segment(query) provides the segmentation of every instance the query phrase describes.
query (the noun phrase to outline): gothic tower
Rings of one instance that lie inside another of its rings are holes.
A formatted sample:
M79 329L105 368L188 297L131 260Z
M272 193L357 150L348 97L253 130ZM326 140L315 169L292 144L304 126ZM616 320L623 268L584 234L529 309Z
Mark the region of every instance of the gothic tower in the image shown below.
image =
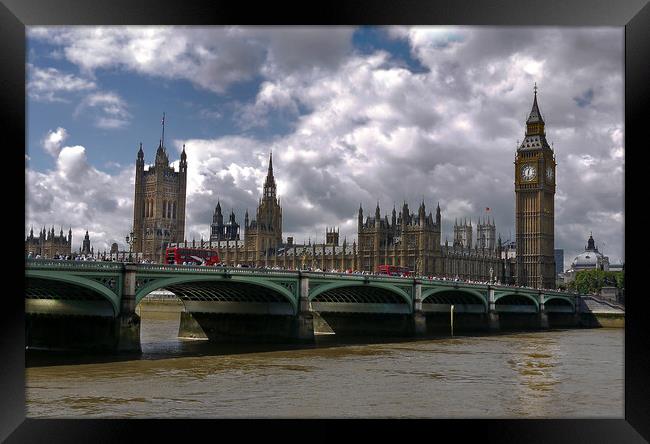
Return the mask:
M260 256L255 259L258 261L265 261L269 255L273 254L276 248L282 245L282 212L277 195L277 188L274 178L272 160L272 152L270 155L267 176L264 183L263 190L263 196L260 198L255 219L248 223L248 213L246 213L245 224L245 241L247 250L257 251Z
M166 245L172 242L184 242L184 236L187 171L187 161L184 145L180 158L178 173L169 164L169 159L164 143L164 117L163 119L163 136L156 151L155 164L145 170L144 154L141 143L137 156L136 163L133 230L134 236L133 252L143 253L144 258L158 262L163 262Z
M468 224L466 219L459 224L457 220L455 221L454 228L454 240L453 245L457 247L468 249L472 248L473 234L473 228L471 222L471 219Z
M81 253L84 254L89 254L91 253L91 249L89 235L87 229L82 244Z
M223 217L220 202L218 201L214 211L213 218L211 226L210 241L218 241L222 240L223 236Z
M477 234L478 248L493 251L496 247L496 229L493 218L491 221L489 217L484 218L486 219L479 219L477 226Z
M339 244L339 229L337 228L333 228L330 230L329 226L326 229L326 243L327 245L338 246Z
M554 233L554 206L556 162L554 153L545 138L545 123L540 112L537 101L537 88L535 84L533 105L526 123L525 137L517 150L515 161L515 194L516 238L517 284L537 288L555 288Z

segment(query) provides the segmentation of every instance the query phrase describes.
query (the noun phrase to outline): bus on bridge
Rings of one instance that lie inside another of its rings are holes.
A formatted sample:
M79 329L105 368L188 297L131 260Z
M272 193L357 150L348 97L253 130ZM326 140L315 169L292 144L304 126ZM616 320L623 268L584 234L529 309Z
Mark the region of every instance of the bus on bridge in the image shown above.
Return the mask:
M413 274L409 268L392 265L378 265L377 269L377 273L381 275L385 275L401 277L411 277Z
M220 259L216 250L194 248L172 247L166 248L165 264L171 264L180 265L184 264L213 266L221 263Z

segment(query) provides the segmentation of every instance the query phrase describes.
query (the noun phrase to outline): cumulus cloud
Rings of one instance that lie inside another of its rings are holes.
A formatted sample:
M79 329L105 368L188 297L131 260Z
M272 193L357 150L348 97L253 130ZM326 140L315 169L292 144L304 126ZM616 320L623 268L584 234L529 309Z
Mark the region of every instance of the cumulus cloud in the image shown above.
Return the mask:
M118 94L111 92L99 92L88 95L84 98L77 107L74 113L76 116L89 113L94 117L94 123L98 128L107 129L112 129L121 128L129 124L131 115L128 111L128 104Z
M514 232L514 161L517 139L521 140L532 103L534 82L539 86L538 100L557 159L556 247L565 249L565 265L582 249L591 230L607 255L623 258L623 183L624 171L623 82L623 33L621 29L591 28L385 27L386 36L406 42L410 53L397 56L386 48L361 54L350 47L352 28L292 32L263 28L147 28L109 28L34 29L31 36L61 44L66 58L86 71L115 68L152 76L187 80L201 88L221 93L234 83L261 77L254 99L239 106L239 123L243 126L265 125L280 115L291 121L289 133L269 138L242 136L189 137L175 142L179 151L185 142L189 169L186 231L189 238L205 236L218 198L225 213L233 209L241 222L247 208L252 220L266 173L269 151L273 149L275 174L283 207L284 236L323 239L325 226L338 225L349 240L356 238L356 214L361 202L365 215L373 214L378 200L384 215L407 200L412 211L424 199L429 212L440 202L443 220L443 239L453 237L453 219L466 217L474 222L488 206L504 241ZM59 173L78 166L79 152L70 149L57 165ZM398 59L409 56L421 69L413 70Z
M30 27L27 37L62 46L65 58L89 74L99 69L117 68L159 78L188 80L198 87L219 93L223 92L232 84L247 81L263 73L283 73L306 69L333 69L350 49L353 28L312 27L308 28L295 27L283 29L267 27L176 27L141 26L137 27Z
M50 155L56 158L61 150L61 145L68 136L67 131L63 127L58 127L55 131L49 130L42 142L42 145L45 151Z
M133 168L126 168L112 175L95 168L88 163L86 147L78 145L62 147L56 158L54 169L41 172L26 168L27 185L26 206L27 230L33 226L37 232L44 227L56 226L57 235L62 228L66 234L71 226L73 233L73 251L78 249L87 230L96 251L110 248L111 242L117 242L124 247L122 240L130 228L133 213L132 202L134 178Z
M35 100L49 102L64 102L69 100L61 96L66 93L71 93L92 90L96 88L95 82L74 75L69 73L65 73L55 68L41 68L28 64L28 82L27 89L29 97Z

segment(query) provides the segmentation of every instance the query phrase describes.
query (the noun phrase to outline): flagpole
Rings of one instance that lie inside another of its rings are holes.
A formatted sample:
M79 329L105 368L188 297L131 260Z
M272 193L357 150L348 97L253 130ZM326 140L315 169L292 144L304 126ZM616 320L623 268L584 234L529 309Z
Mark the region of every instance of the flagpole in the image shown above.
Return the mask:
M161 144L164 148L164 128L165 116L165 112L163 112L162 125L162 135Z

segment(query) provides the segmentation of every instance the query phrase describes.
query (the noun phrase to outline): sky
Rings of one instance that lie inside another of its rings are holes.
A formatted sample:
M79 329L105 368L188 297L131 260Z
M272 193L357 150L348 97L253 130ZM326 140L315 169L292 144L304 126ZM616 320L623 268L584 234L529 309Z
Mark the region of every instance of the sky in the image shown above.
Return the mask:
M175 168L184 143L188 165L186 235L189 241L209 238L209 225L218 200L226 216L232 209L243 226L244 211L254 214L261 193L271 150L283 217L283 237L294 236L295 242L324 240L326 227L337 227L350 244L357 236L357 214L360 203L365 215L373 215L378 201L383 216L407 201L412 212L424 200L428 214L440 204L442 215L442 242L453 239L453 225L457 217L475 222L488 214L504 242L514 237L514 164L517 142L522 140L536 82L539 106L556 155L555 248L565 249L565 270L576 255L583 251L590 233L610 262L624 261L624 27L192 27L116 27L28 27L27 36L26 236L33 225L36 236L43 226L73 231L73 250L78 249L87 229L95 251L107 249L116 241L123 249L133 221L135 158L142 142L146 164L152 164L162 133L161 118L165 112L164 143Z

